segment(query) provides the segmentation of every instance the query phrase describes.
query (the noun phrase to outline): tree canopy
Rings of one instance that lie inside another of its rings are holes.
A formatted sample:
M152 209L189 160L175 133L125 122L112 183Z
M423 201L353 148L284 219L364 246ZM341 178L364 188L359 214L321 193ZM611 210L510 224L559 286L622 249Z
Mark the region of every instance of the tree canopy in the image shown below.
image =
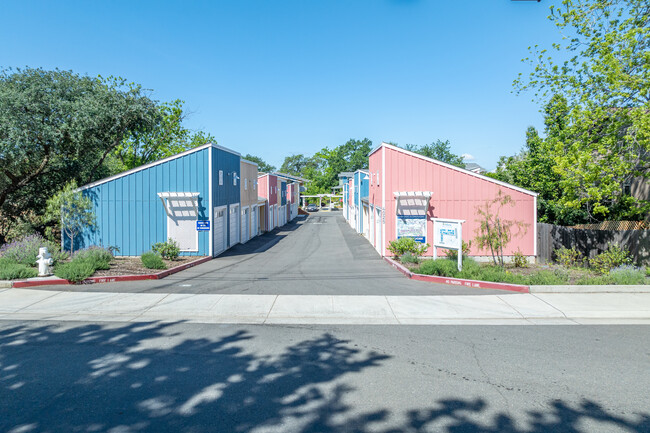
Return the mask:
M110 174L110 160L124 140L151 129L160 120L160 113L155 102L145 95L141 87L118 79L105 80L80 75L67 71L25 68L21 70L1 70L0 75L0 210L2 221L1 242L12 224L29 212L42 212L49 197L72 179L82 184Z
M420 146L409 144L405 145L404 148L409 151L420 154L427 157L462 168L466 168L462 157L451 152L451 144L448 139L444 141L440 140L437 140L431 144L427 144Z

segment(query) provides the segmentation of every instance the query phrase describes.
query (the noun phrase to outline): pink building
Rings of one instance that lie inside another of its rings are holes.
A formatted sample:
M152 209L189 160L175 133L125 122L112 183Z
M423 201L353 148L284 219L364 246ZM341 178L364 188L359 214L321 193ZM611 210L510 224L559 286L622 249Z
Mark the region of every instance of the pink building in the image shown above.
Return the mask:
M472 241L476 236L475 230L479 227L477 208L501 194L510 196L513 206L503 206L500 211L501 218L520 222L523 226L522 230L512 229L520 236L514 236L504 252L504 256L511 256L517 249L530 258L536 256L536 193L384 143L369 155L369 196L363 210L364 222L367 214L368 239L382 256L391 254L387 249L389 242L397 239L399 231L411 223L409 219L420 219L412 226L421 229L421 236L411 236L420 242L432 244L433 230L432 218L446 218L466 221L462 226L462 237L465 242ZM488 256L491 252L478 249L473 241L470 254L474 256ZM434 255L431 246L425 254ZM439 256L444 251L438 250Z

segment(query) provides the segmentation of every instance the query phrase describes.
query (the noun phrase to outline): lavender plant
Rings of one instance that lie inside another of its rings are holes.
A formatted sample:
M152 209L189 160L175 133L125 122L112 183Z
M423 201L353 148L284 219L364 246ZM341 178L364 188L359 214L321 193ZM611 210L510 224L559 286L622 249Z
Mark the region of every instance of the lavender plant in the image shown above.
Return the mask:
M59 246L53 242L48 240L37 234L33 234L15 240L0 247L0 257L10 261L28 266L36 266L36 261L40 247L47 247L55 263L67 258L67 253L61 251Z

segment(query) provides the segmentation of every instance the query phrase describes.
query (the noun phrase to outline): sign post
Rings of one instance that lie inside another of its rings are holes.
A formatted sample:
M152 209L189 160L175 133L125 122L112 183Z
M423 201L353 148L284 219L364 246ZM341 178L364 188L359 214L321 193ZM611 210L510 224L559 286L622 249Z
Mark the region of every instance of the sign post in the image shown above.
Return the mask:
M458 251L458 270L462 271L462 224L465 220L448 219L440 218L430 218L433 222L433 259L437 259L437 248L449 249Z

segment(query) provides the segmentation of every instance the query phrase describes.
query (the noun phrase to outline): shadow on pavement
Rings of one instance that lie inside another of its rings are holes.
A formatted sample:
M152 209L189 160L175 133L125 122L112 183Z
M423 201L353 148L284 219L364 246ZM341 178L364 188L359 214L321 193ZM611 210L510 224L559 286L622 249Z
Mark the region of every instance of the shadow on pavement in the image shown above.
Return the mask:
M219 258L227 257L231 257L243 255L248 255L254 253L259 253L267 251L291 233L301 228L307 217L299 215L295 219L280 227L277 227L270 231L262 234L251 239L247 242L243 244L238 244L230 248L218 256Z
M637 423L615 416L594 402L585 399L578 407L571 407L559 398L547 405L548 410L531 409L527 413L528 425L522 430L507 413L498 413L480 422L472 418L490 408L484 399L439 399L427 408L425 402L413 401L414 409L396 415L390 409L390 396L386 394L386 407L362 411L368 406L352 404L347 395L355 389L344 381L346 376L382 366L389 356L358 348L325 332L316 338L301 340L268 355L245 350L244 343L256 337L246 331L232 330L230 335L212 338L183 338L173 329L174 324L142 323L125 325L75 325L69 328L50 325L16 325L0 331L0 384L2 388L0 430L4 432L192 432L225 431L368 432L411 432L434 431L459 432L580 432L586 423L599 423L638 432L650 430L650 416L642 413ZM393 414L402 420L394 425Z

